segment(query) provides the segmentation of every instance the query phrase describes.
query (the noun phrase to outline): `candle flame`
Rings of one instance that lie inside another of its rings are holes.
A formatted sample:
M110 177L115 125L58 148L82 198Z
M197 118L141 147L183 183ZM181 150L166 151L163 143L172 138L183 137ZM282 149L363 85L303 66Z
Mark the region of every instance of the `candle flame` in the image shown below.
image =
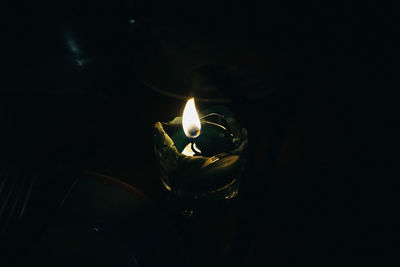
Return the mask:
M199 136L200 135L201 127L200 119L197 112L195 105L194 98L190 98L187 102L183 113L182 124L183 129L185 134L188 138L195 138Z

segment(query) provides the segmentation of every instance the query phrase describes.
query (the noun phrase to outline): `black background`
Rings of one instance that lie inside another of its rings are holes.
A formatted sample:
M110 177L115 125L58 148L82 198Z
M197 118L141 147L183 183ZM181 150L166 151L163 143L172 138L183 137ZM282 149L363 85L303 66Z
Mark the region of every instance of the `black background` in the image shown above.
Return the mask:
M146 33L155 25L175 25L190 24L206 30L229 32L238 37L269 40L289 58L290 75L281 86L281 91L266 101L267 105L250 110L251 105L234 105L233 110L242 115L242 122L249 130L251 147L249 179L243 182L243 202L240 206L242 229L237 238L237 258L233 257L230 262L239 266L355 266L369 264L380 266L396 265L399 248L397 212L399 186L393 169L396 156L394 125L397 120L395 113L396 102L394 82L394 6L376 1L323 1L187 1L182 3L167 1L73 1L55 1L51 3L28 1L13 1L0 3L0 121L0 157L28 173L67 168L76 172L86 169L96 170L125 180L151 196L158 190L152 183L136 177L157 176L152 164L154 158L152 154L151 125L157 120L167 120L165 113L175 113L180 107L163 110L163 98L149 92L135 79L133 64L139 50L150 42ZM65 32L70 32L78 39L82 51L72 55L65 41ZM92 59L86 67L78 68L70 63L81 53ZM252 110L264 116L266 127L259 126L259 116L252 116ZM264 139L267 144L264 152L255 152ZM164 106L181 104L172 101ZM127 22L134 17L135 24Z

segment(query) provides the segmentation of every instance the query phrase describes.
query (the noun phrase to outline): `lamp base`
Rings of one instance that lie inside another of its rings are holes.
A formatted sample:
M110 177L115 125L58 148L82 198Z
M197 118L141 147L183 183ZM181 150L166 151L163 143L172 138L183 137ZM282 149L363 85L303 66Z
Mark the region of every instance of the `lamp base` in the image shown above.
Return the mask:
M229 183L221 187L214 190L202 192L184 192L173 188L168 184L166 180L161 177L161 181L164 189L165 197L168 203L169 208L175 213L180 214L185 217L191 217L198 213L203 213L213 211L217 211L225 206L234 199L238 196L239 179L235 178L231 179Z

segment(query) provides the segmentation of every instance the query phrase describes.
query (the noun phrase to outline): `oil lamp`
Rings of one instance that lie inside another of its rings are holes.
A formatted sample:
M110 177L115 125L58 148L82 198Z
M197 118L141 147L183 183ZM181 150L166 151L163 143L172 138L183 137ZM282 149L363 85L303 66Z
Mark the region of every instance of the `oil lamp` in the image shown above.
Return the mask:
M168 123L158 122L154 124L154 144L156 156L160 165L161 181L167 192L185 208L193 209L206 203L225 203L236 196L238 192L239 179L245 167L245 153L247 146L247 131L239 126L231 111L224 106L215 106L205 110L201 113L197 112L194 98L190 98L187 102L181 117L177 117Z

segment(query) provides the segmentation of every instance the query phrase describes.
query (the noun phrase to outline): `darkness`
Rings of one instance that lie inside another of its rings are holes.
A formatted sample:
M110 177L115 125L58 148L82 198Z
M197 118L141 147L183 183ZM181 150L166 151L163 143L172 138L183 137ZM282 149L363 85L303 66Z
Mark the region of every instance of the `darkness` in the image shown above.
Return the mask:
M119 217L108 236L123 236L129 250L97 248L93 255L109 254L113 266L361 266L399 266L399 222L397 218L399 183L394 171L396 107L394 80L395 51L393 41L395 34L394 7L380 1L324 1L215 1L187 2L122 0L102 1L57 1L50 3L30 1L2 2L0 7L0 231L1 265L61 265L108 264L83 253L71 260L67 259L73 245L66 245L63 259L48 251L53 244L42 245L50 230L61 221L69 221L77 211L62 202L74 182L108 176L119 186L121 180L143 193L149 206L129 200L118 202L126 209L106 215ZM163 196L153 145L152 125L157 121L167 121L180 114L185 101L162 94L158 89L178 94L230 99L229 106L249 133L248 167L242 178L238 197L226 207L187 220L169 211ZM191 87L191 72L200 64L217 64L232 67L241 75L233 77L209 68L210 78L198 88ZM82 185L87 191L76 197L84 203L97 198L125 199L125 195L96 182ZM124 262L122 254L130 252L133 247L140 264ZM100 201L81 213L91 214L108 207ZM141 210L131 222L123 216L136 209ZM172 229L164 236L161 229L165 222ZM17 211L23 211L24 198L27 202L24 216L16 217ZM148 218L152 223L137 222L137 216ZM82 225L91 219L79 217Z

